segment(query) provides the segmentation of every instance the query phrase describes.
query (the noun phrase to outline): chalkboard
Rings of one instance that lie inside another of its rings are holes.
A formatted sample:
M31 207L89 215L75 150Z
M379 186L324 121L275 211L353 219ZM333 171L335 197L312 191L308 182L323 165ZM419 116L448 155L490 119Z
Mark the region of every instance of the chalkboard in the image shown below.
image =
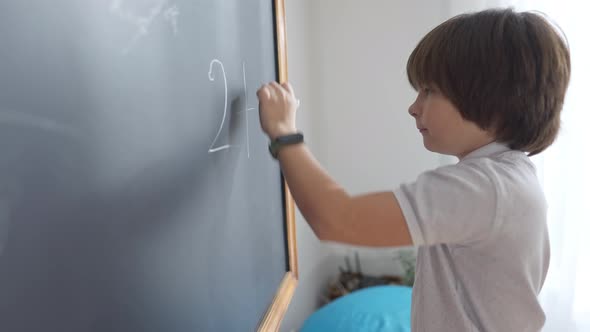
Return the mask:
M275 161L268 155L268 140L260 130L256 89L264 82L287 79L283 1L243 0L191 0L27 1L0 1L0 331L21 332L249 331L278 329L297 282L293 204Z

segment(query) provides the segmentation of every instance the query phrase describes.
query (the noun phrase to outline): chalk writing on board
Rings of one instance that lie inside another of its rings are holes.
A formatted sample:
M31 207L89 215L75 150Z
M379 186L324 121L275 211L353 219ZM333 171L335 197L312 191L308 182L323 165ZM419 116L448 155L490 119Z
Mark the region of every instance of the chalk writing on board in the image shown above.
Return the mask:
M248 100L246 80L245 63L246 62L242 62L243 81L244 89L244 95L245 101L244 106L245 104L246 130L247 154L248 158L250 157L249 138L249 130L248 115L248 111L255 110L255 108L248 108Z
M180 13L177 6L175 5L166 10L163 14L164 20L169 22L171 26L172 30L175 36L178 32L178 22L177 17L178 17Z
M216 146L216 144L222 131L227 115L228 95L227 78L224 67L222 62L217 59L214 59L210 62L208 76L210 81L214 81L215 77L213 74L213 65L216 64L220 67L223 75L224 85L224 108L222 120L216 135L209 149L209 154L230 148L232 145L228 144ZM246 119L246 143L247 157L250 158L249 135L249 127L248 112L256 109L254 108L248 108L248 91L246 81L246 63L242 62L242 77L244 97L244 109L235 113L243 113Z
M74 129L53 120L37 115L25 113L7 109L0 109L0 125L6 125L33 128L51 133L74 138L80 136L80 133Z
M214 139L209 149L209 153L217 152L222 150L230 148L230 144L223 145L216 147L215 146L223 127L227 113L228 90L227 87L227 79L224 67L222 62L217 59L213 59L210 63L208 75L210 81L214 81L215 77L213 74L213 65L217 63L220 67L223 75L224 85L224 106L223 117L220 126Z
M124 48L122 53L125 55L129 53L132 49L143 36L147 35L151 26L158 17L161 17L165 22L169 23L175 35L178 31L178 25L177 18L180 13L178 7L175 5L168 5L168 0L152 0L148 11L144 14L139 14L124 4L124 0L112 0L110 6L110 12L122 20L135 26L136 31L126 47Z

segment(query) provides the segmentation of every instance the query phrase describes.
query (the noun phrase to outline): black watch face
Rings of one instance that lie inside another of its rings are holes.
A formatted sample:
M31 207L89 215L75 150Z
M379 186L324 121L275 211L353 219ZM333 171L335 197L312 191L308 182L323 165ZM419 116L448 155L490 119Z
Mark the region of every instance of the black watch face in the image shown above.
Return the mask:
M298 134L294 134L281 137L277 140L281 143L298 143L302 141L303 141L303 135L299 133Z

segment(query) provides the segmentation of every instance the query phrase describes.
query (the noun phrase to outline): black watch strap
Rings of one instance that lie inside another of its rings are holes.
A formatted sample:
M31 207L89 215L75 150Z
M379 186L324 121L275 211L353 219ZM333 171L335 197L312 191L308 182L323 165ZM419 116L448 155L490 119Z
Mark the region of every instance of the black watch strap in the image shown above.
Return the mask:
M273 158L278 159L278 153L281 147L289 145L298 144L304 142L304 137L302 133L296 133L294 134L280 136L271 141L269 145L269 151Z

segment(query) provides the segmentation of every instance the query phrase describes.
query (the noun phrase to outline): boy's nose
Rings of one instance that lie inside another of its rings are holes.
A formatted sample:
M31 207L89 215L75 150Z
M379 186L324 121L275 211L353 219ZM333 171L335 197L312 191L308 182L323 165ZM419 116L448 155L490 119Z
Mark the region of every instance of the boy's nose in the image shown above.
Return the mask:
M413 117L416 118L418 115L418 108L416 100L415 102L410 105L408 109L408 113Z

